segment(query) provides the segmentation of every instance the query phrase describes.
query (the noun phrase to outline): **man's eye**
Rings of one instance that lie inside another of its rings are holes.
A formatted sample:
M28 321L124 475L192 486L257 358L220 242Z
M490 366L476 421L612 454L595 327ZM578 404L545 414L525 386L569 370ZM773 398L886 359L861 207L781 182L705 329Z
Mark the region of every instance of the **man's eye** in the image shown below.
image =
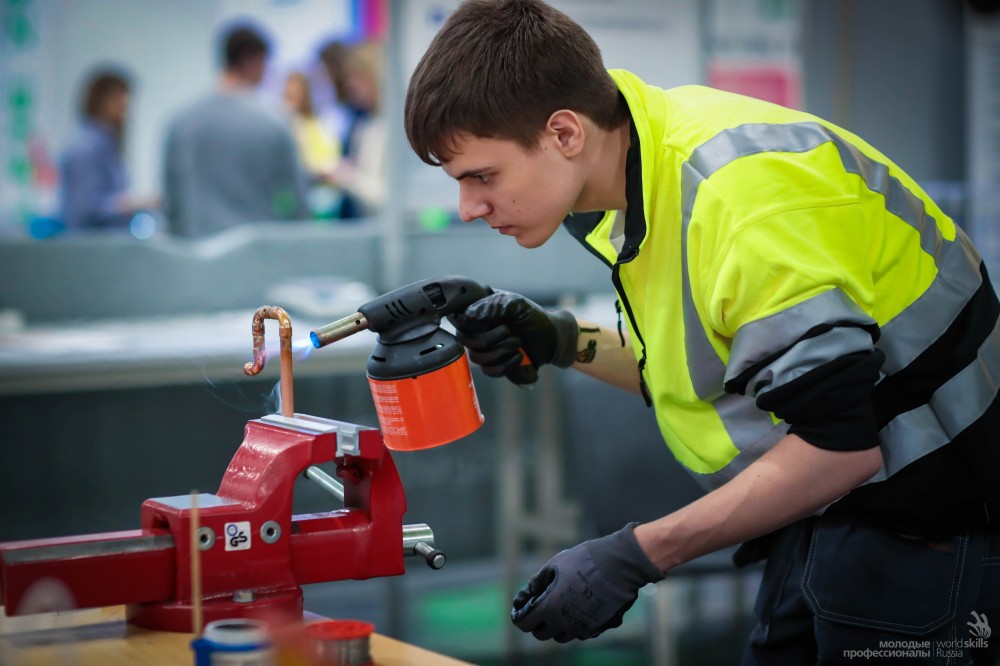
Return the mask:
M478 174L476 177L480 182L484 184L488 183L490 178L489 174Z

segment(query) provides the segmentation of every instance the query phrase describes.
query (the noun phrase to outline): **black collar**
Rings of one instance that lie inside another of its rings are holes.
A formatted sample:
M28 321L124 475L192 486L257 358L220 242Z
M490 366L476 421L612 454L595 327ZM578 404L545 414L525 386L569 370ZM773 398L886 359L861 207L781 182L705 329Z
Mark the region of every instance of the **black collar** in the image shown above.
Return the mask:
M644 213L642 182L642 169L640 144L637 130L634 120L630 114L630 144L627 152L625 169L626 183L626 197L627 207L625 213L624 243L618 258L618 263L626 263L632 260L637 256L640 245L646 234L646 221Z
M641 153L637 129L634 120L630 117L630 144L627 152L625 169L627 206L625 211L624 240L622 249L616 263L627 263L637 256L640 245L646 234L646 224L643 201ZM572 214L565 219L563 224L575 238L593 251L585 240L587 236L598 225L605 215L602 211ZM594 252L604 261L604 257Z

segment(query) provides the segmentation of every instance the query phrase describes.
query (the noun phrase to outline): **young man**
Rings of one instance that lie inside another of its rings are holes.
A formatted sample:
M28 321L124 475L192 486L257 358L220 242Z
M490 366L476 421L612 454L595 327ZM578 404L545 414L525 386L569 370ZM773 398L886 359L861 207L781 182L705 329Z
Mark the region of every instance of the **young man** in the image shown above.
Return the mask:
M462 220L482 219L526 248L541 246L562 224L608 267L628 324L628 339L562 312L547 312L519 295L498 291L454 319L472 359L496 377L519 365L522 348L536 365L570 366L645 397L673 454L711 492L669 516L584 543L555 555L513 600L512 621L541 639L587 639L621 623L639 588L694 557L743 541L738 560L769 559L757 606L760 622L745 653L746 664L843 663L857 650L910 649L916 663L946 663L955 641L986 636L987 617L1000 608L1000 440L998 303L979 255L966 237L906 173L862 139L815 116L703 87L657 89L625 71L605 71L597 45L576 23L538 0L469 0L448 19L414 72L406 99L406 131L416 154L459 181ZM964 657L996 658L996 649L979 644Z

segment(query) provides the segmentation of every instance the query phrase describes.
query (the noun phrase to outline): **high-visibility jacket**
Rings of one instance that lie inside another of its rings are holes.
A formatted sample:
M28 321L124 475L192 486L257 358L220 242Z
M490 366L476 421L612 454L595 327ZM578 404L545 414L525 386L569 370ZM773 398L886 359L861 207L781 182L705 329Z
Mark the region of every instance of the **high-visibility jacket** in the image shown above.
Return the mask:
M897 514L924 511L909 500L929 476L916 463L948 448L949 489L960 488L961 497L922 494L938 504L952 502L976 524L992 509L1000 517L1000 411L997 400L1000 377L999 307L981 259L967 237L912 179L884 155L852 133L806 113L701 86L661 89L646 84L630 72L611 70L632 116L632 139L626 166L627 211L572 215L567 229L610 266L645 386L664 438L676 458L707 488L717 487L735 476L791 431L827 449L858 449L881 445L884 465L870 483L864 511L886 508L898 525L909 522ZM868 363L871 379L857 384L859 373L841 368ZM884 483L898 475L912 485Z

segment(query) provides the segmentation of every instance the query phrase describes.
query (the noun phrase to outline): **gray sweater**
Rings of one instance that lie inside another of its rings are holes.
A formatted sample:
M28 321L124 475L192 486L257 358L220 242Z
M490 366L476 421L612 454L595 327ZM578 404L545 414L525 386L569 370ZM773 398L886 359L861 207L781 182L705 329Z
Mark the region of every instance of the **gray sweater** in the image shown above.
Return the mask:
M172 234L191 237L205 236L243 223L287 219L302 219L308 216L304 194L304 178L290 131L280 118L267 112L248 94L213 93L180 112L174 119L168 131L164 156L163 207Z

